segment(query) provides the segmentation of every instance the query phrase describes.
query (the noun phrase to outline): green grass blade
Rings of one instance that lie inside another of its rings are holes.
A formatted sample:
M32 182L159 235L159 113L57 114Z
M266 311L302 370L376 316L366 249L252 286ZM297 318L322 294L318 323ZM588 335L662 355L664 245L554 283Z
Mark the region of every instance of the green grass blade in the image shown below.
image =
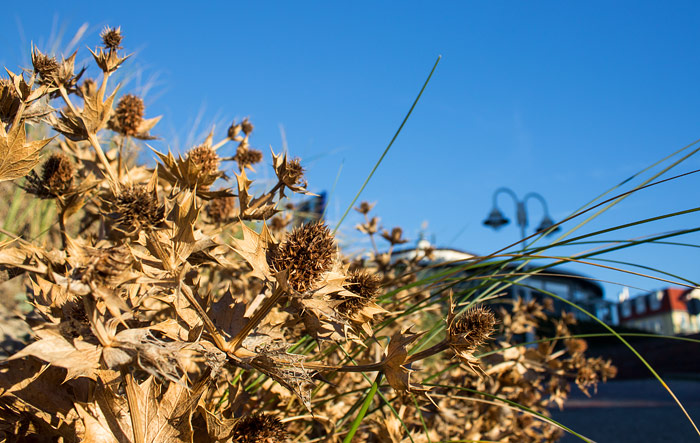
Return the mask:
M372 177L391 147L409 118L428 84L440 61L441 56L438 56L432 69L407 114L403 120L395 134L366 179L339 221L333 231L334 235L342 223Z
M326 214L332 197L334 196L335 192L343 167L343 162L341 162L337 174L330 192L326 201L326 203L323 212L320 219L325 220L326 218Z
M378 389L382 376L382 372L379 372L376 377L374 382L371 387L364 401L360 410L357 415L353 421L349 430L342 443L350 443L352 440L367 412L371 404Z
M612 207L618 204L636 191L643 187L681 163L700 151L700 146L660 171L637 186L630 192L625 193L608 204L584 220L574 227L570 229L556 239L556 241L567 237L574 232ZM697 140L684 148L685 149L698 143L700 140Z

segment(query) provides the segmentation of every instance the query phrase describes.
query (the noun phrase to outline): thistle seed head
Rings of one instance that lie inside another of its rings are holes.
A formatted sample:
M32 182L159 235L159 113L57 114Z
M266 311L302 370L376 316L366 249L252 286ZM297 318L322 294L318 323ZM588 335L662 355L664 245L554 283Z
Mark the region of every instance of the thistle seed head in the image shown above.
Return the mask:
M212 176L218 174L219 158L215 151L206 145L201 145L194 148L188 152L187 156L190 161L196 165L200 172L201 176Z
M140 97L130 94L125 94L119 101L115 110L114 114L108 123L108 127L112 130L127 136L136 136L139 132L139 128L143 121L145 107L143 101Z
M231 441L243 443L274 443L287 441L287 432L285 427L278 418L267 414L254 414L239 419L234 426L231 436Z
M402 228L398 227L393 227L390 233L384 230L381 235L384 239L391 243L392 247L393 245L402 244L409 241L402 237L403 231L402 233Z
M94 250L89 255L89 263L82 273L81 280L84 282L94 282L100 285L110 286L131 266L133 259L128 247L124 245L120 245L107 248Z
M38 74L42 82L52 82L58 70L59 66L55 57L51 57L42 53L37 49L35 48L32 54L32 62L35 74Z
M448 338L451 346L461 349L469 349L474 350L484 343L491 335L494 331L496 322L495 316L493 312L481 306L479 307L470 309L462 315L454 319L448 326Z
M283 231L286 227L288 223L288 220L286 220L278 215L276 215L270 219L269 226L271 231L275 232L279 232Z
M116 211L121 222L132 230L137 230L141 228L153 228L159 225L164 219L165 211L164 206L160 205L155 194L142 185L137 185L123 190L116 199Z
M65 154L57 153L50 156L44 164L42 171L42 180L44 184L51 193L55 195L60 195L69 189L72 183L73 177L75 172L75 168L69 158Z
M222 223L229 219L232 215L235 208L235 197L219 197L211 200L207 206L206 210L207 214L212 220L215 223Z
M106 27L100 35L102 39L104 47L107 49L115 51L123 48L120 45L123 38L121 32L120 27L114 28Z
M573 355L576 354L581 354L587 350L588 346L587 342L582 339L568 339L564 341L566 346L569 353Z
M354 208L354 209L360 213L365 215L369 213L374 206L376 204L371 204L366 201L362 201L359 206Z
M288 182L294 185L302 185L304 182L303 178L305 171L301 165L301 161L299 158L295 158L292 160L287 162L287 168Z
M233 158L238 164L240 169L242 170L246 167L261 162L263 158L263 155L261 151L244 147L240 145L237 150L236 154Z
M303 293L311 289L324 273L331 269L336 251L334 245L334 238L327 226L321 223L305 224L294 229L282 243L270 252L270 264L275 271L279 272L284 270L288 270L288 282L291 288L298 292Z
M245 135L248 136L251 134L254 128L254 125L250 122L248 118L245 118L241 123L241 128Z
M366 271L351 271L347 277L343 286L349 291L357 295L357 297L343 297L343 301L337 308L340 313L346 315L351 315L364 307L369 303L374 301L379 291L380 279L379 277Z

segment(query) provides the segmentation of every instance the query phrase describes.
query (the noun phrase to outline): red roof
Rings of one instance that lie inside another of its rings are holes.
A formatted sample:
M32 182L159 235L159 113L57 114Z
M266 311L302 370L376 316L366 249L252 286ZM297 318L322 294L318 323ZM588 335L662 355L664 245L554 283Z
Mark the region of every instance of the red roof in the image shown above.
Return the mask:
M682 288L666 288L661 291L663 293L659 309L651 309L652 305L649 302L650 297L656 297L656 292L636 296L623 302L618 305L619 320L624 321L632 319L638 319L656 315L663 313L677 311L682 311L687 312L686 295L689 290ZM622 303L629 303L631 310L631 315L627 316L623 315ZM643 299L645 309L641 312L636 311L639 298Z
M687 307L685 297L684 297L687 291L686 289L676 288L668 288L665 290L666 296L663 304L670 303L670 309L674 311L688 311ZM665 302L667 298L669 301Z

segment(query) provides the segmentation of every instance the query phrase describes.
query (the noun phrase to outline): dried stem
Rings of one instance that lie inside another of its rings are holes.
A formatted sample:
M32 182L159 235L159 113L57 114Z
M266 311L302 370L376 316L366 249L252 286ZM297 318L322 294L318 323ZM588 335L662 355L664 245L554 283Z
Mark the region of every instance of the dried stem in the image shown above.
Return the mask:
M60 84L59 89L59 91L64 101L68 107L75 116L79 116L80 114L77 109L72 102L64 86Z
M268 202L280 188L284 186L284 183L280 180L270 191L255 201L252 206L247 207L245 211L250 211L254 210L258 208L263 204Z
M88 139L95 150L109 177L115 186L118 182L119 183L118 179L113 170L97 138L96 134L88 134Z
M246 324L241 331L237 333L229 344L229 349L233 351L240 347L243 341L254 327L258 325L285 293L285 292L281 286L277 286L272 295L264 301L262 305L255 313Z

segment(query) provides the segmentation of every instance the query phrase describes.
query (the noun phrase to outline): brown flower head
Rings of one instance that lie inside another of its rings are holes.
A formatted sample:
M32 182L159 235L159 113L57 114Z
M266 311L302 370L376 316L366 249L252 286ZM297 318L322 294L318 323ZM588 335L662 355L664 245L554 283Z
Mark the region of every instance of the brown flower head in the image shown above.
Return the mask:
M300 293L310 290L323 274L331 269L336 251L334 245L334 238L327 226L321 223L305 224L294 229L282 243L272 250L269 259L271 267L277 272L288 270L288 282L291 288Z
M281 443L287 441L287 432L285 427L278 418L267 414L254 414L242 418L237 421L233 428L230 441L244 443Z
M393 245L402 244L409 241L402 237L402 229L399 227L393 227L390 234L385 229L381 235L384 239L391 243L392 247Z
M496 322L495 316L493 312L481 306L479 307L470 309L460 316L455 316L451 306L447 322L447 343L454 352L458 358L476 373L483 373L478 360L473 355L477 348L483 344L491 335L494 331Z
M214 223L223 223L230 219L235 209L235 197L218 197L212 199L207 206L206 209L207 214Z
M25 189L29 192L43 198L51 198L65 194L70 190L75 172L75 168L69 158L64 153L55 153L50 156L43 165L41 177L32 171L27 177L28 184Z
M42 180L49 190L57 194L63 193L70 188L75 171L73 164L65 154L58 153L50 156L48 160L44 163L42 173Z
M59 68L59 64L55 58L44 54L36 48L33 48L31 56L34 71L39 77L40 84L53 83Z
M248 136L251 134L254 128L254 125L250 122L248 118L245 118L241 123L241 128L245 135Z
M357 211L362 214L368 214L372 209L375 205L377 203L371 203L364 201L362 202L361 202L359 206L354 208Z
M566 346L569 353L572 354L581 354L587 350L588 346L586 341L582 339L568 339L564 341Z
M107 49L115 51L123 48L120 45L122 41L123 37L121 33L120 27L114 28L109 27L105 27L105 28L100 35L102 39L104 47Z
M281 215L276 215L270 219L269 226L271 231L276 233L283 231L291 220L291 217L287 217L283 218Z
M109 129L127 136L134 136L138 134L140 125L143 122L144 110L145 109L143 100L139 97L131 94L125 94L119 101L112 117L108 123Z
M203 144L192 149L183 157L179 156L175 157L171 152L164 154L155 151L160 160L158 171L158 176L174 187L182 189L196 189L197 195L208 200L212 198L232 195L228 190L208 191L218 178L227 178L225 174L219 170L220 159L215 150L211 148L209 144Z
M280 198L284 196L284 187L285 187L294 192L309 194L306 189L307 183L304 179L304 169L299 158L288 160L286 153L275 154L272 150L273 162L273 168L280 184L284 185L280 190Z
M201 176L211 176L218 175L219 171L218 170L220 158L213 149L206 145L201 145L194 148L188 152L187 157L197 168Z
M242 170L247 167L251 169L251 165L256 164L262 161L263 157L262 151L257 150L248 148L242 145L237 148L236 154L232 159L237 162L240 170Z
M118 280L131 265L133 261L133 257L129 249L126 245L120 245L101 249L95 249L90 251L87 255L86 266L80 269L80 277L83 282L88 283L95 283L101 286L111 286L118 284Z
M448 336L452 347L468 348L474 350L484 343L491 335L494 331L496 320L493 312L481 306L479 307L470 309L462 315L454 318L448 326Z
M77 50L67 59L62 59L53 77L53 80L57 86L62 86L69 93L77 93L77 84L84 73L86 68L84 66L76 75L75 70L75 59L77 54ZM55 91L51 93L51 97L55 98L60 96L60 91Z
M122 224L130 231L137 231L141 229L152 229L157 227L164 221L165 211L164 206L159 204L156 194L142 185L137 185L123 189L121 193L117 196L115 204L115 211L118 221Z
M292 185L300 185L304 187L306 186L306 182L303 178L305 171L301 165L301 161L299 158L295 158L292 160L287 162L287 173L285 183L289 182L288 183Z
M366 271L356 270L350 272L345 281L343 286L349 291L356 295L356 297L347 296L343 296L343 302L337 306L337 311L346 316L351 316L369 304L374 302L379 290L380 278L376 275Z

